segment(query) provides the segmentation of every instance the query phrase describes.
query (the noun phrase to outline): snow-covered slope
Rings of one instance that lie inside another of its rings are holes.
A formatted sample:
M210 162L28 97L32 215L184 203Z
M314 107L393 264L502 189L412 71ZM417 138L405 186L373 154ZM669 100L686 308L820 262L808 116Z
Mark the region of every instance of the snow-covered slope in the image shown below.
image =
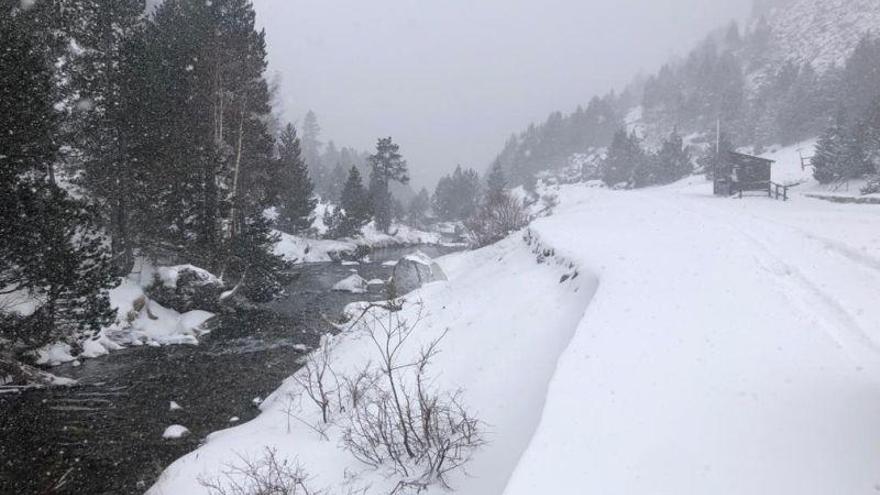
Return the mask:
M771 58L777 63L789 60L811 63L817 70L824 70L835 64L842 64L864 35L870 31L880 35L880 4L875 0L790 0L772 9L765 17L771 28L773 40L772 44L773 50Z
M837 205L797 197L789 204L758 197L739 200L713 198L706 182L693 180L670 187L627 193L563 187L559 215L539 220L533 229L543 242L597 276L600 286L553 378L541 424L504 494L564 493L639 494L863 494L876 493L880 456L880 308L880 208Z

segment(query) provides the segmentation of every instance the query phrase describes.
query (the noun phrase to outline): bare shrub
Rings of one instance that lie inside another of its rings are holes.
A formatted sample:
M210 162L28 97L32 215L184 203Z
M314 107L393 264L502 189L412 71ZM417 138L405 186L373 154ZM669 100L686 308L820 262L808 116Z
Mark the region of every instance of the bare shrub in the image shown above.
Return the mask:
M865 186L861 190L861 194L865 195L874 194L880 193L880 174L868 176L866 182Z
M312 490L307 486L308 476L298 463L291 463L284 459L280 459L275 449L266 448L265 452L259 459L251 459L239 455L239 463L235 465L228 465L222 477L215 479L200 479L199 483L209 490L210 495L320 495L320 492Z
M465 222L470 242L474 247L483 247L499 241L510 234L527 226L530 220L528 213L522 202L508 193L504 193L495 197L479 208L475 215Z
M395 492L405 489L418 491L436 482L448 488L447 474L464 467L477 449L484 444L479 421L468 413L460 400L460 393L444 394L431 389L427 372L432 360L436 356L445 333L425 347L414 360L404 360L403 353L406 343L410 340L422 319L421 305L414 321L407 321L394 311L364 313L363 327L379 356L377 367L364 370L357 379L349 381L346 394L349 410L349 422L344 429L343 444L358 460L376 469L386 469L402 477Z
M300 385L304 394L321 411L322 421L325 425L330 423L331 406L339 390L339 383L336 373L332 370L333 351L334 347L331 337L324 335L318 348L311 352L303 358L303 366L292 378Z

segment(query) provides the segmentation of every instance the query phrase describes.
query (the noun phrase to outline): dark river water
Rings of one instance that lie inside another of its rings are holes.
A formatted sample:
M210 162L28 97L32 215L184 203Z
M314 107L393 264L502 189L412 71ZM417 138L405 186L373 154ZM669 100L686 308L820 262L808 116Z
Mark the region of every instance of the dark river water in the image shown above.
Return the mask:
M322 334L332 330L324 318L337 319L343 307L350 302L381 299L384 288L375 286L368 295L332 292L330 287L356 270L365 280L389 278L392 268L383 265L383 261L396 260L417 248L379 250L371 255L371 262L355 266L327 263L304 265L294 269L296 276L285 297L262 308L222 318L198 346L138 347L115 352L102 358L84 361L80 367L64 366L52 370L57 374L79 379L79 386L0 395L0 494L140 494L149 488L164 468L179 457L197 448L209 433L232 426L231 418L246 422L260 413L254 401L267 396L297 369L302 345L315 346ZM164 429L173 424L185 425L193 434L178 440L163 440ZM452 249L423 246L418 248L432 257L448 253ZM170 401L178 403L184 409L171 411Z

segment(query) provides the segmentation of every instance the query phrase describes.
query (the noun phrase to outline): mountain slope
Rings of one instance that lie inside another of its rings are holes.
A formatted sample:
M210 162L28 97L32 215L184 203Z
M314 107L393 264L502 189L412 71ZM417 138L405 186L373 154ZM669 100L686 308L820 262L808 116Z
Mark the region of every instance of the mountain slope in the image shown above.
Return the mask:
M791 0L780 6L772 8L766 16L772 35L772 60L777 64L790 60L810 64L820 72L836 64L841 65L851 53L865 33L872 32L880 34L880 4L875 0Z

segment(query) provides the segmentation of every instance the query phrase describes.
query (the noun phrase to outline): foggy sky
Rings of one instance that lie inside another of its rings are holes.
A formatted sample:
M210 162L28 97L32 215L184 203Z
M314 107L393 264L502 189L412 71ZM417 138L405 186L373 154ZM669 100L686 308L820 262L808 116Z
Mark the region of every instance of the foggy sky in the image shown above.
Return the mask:
M309 108L317 112L325 139L364 150L373 149L377 137L392 135L409 162L415 185L432 187L437 179L458 165L484 170L512 132L523 130L529 123L543 121L552 110L569 112L595 95L620 88L640 71L652 71L672 56L684 54L712 29L749 14L750 0L254 0L260 25L267 29L271 77L280 76L280 102L286 119L298 122Z

